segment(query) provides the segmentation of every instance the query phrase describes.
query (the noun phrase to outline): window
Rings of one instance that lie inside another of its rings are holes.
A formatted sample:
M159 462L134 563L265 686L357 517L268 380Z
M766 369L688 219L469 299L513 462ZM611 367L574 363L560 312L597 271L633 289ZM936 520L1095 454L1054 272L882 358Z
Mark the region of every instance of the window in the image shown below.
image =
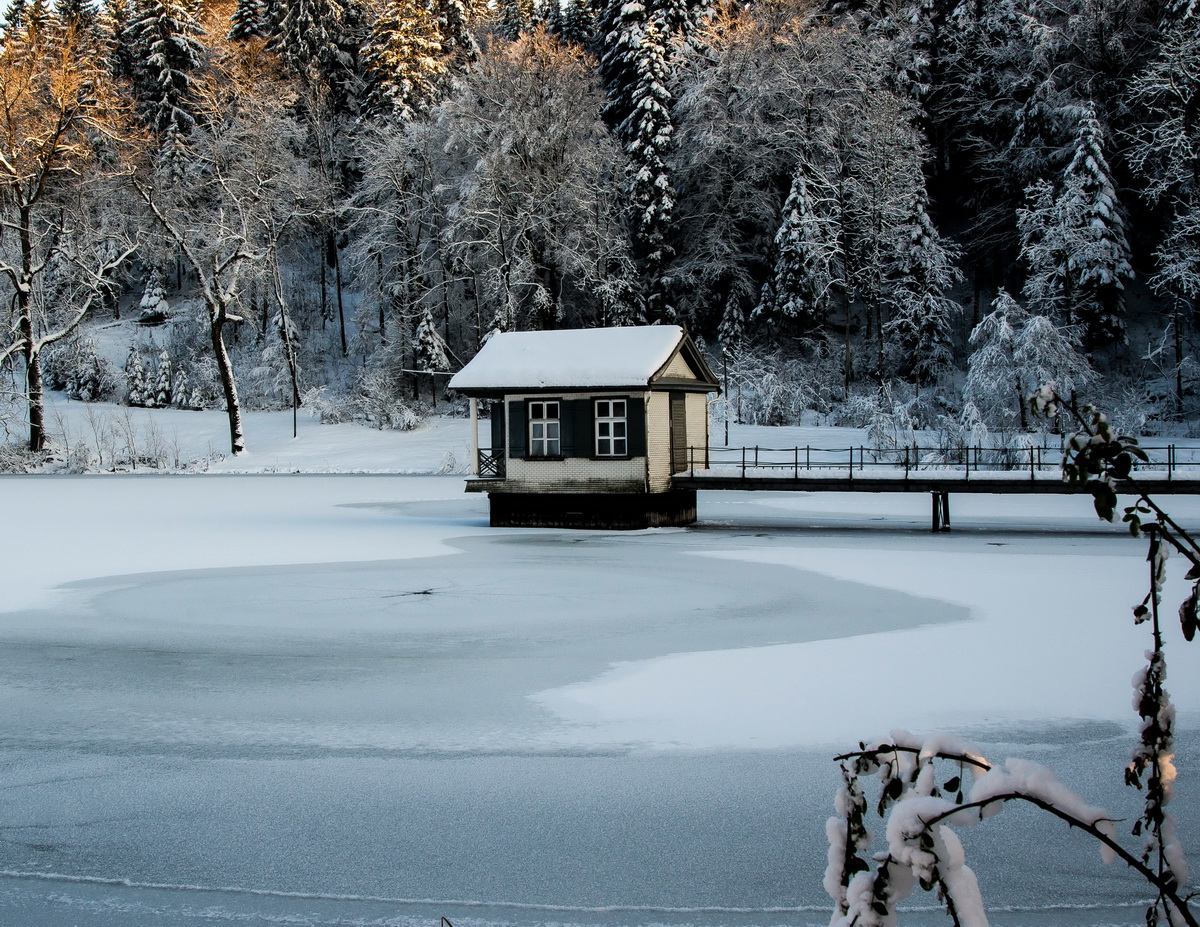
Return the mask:
M598 400L596 404L595 427L596 440L595 447L597 457L628 457L627 412L627 404L625 400Z
M559 408L559 401L540 401L529 403L529 452L532 457L556 457L561 455Z

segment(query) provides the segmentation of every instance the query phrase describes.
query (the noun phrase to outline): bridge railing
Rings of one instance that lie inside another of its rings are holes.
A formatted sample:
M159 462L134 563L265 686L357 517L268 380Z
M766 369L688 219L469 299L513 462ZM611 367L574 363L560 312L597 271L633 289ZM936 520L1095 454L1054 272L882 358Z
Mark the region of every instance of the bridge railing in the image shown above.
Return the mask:
M1032 480L1061 470L1064 453L1062 448L1049 445L1001 448L974 446L939 447L914 445L880 449L863 445L844 447L821 447L817 446L769 447L756 445L740 447L688 447L688 473L690 477L704 472L726 475L732 470L744 477L763 476L800 478L806 474L837 475L844 474L853 479L856 473L895 476L944 471L959 473L969 480L973 474L1002 473L1014 476L1026 472ZM1135 470L1162 473L1168 481L1182 468L1192 477L1200 473L1200 447L1172 445L1142 446L1149 458L1148 462L1135 461Z

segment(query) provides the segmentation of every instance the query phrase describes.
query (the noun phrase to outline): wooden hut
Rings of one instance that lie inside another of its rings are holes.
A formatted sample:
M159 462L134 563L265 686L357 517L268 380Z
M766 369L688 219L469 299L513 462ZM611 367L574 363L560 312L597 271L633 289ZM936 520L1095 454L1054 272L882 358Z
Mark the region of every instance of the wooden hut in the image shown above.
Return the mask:
M451 379L450 386L471 399L474 467L466 490L489 493L491 525L611 528L633 528L690 524L696 517L695 491L672 489L672 473L707 466L709 395L719 391L716 379L689 336L678 325L494 334L475 358ZM491 424L489 448L478 446L479 401L486 401Z

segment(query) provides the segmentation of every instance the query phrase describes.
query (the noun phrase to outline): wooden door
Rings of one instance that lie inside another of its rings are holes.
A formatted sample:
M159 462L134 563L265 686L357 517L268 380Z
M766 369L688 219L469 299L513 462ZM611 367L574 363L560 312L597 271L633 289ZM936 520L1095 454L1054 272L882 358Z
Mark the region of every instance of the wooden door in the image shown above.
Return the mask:
M686 394L679 392L673 392L669 394L670 404L670 433L671 471L674 474L688 469L688 452L686 410Z

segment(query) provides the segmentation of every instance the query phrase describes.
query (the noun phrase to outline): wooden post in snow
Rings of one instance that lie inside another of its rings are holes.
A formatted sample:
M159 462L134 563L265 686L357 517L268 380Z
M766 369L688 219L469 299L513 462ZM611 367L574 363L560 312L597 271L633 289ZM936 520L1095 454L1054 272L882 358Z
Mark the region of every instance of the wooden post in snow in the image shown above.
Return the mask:
M469 399L470 417L471 445L471 457L469 473L473 476L478 476L479 472L479 450L478 427L478 399L474 397Z

